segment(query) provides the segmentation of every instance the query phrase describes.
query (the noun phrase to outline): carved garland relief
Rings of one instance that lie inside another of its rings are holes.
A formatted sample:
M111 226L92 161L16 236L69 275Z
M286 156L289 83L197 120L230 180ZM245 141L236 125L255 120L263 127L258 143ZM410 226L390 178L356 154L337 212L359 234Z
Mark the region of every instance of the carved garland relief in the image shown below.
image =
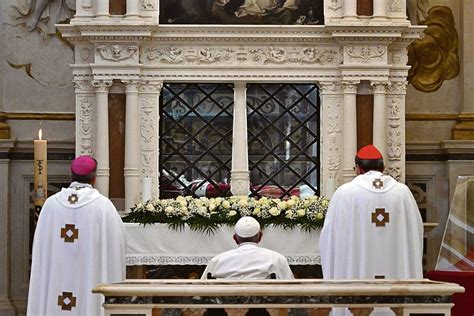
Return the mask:
M372 46L369 45L361 46L350 45L345 47L345 52L351 62L364 64L368 64L373 62L373 60L382 62L387 50L385 46L382 45Z
M134 57L138 51L138 46L134 45L112 45L108 46L104 45L102 45L95 47L98 53L103 60L106 60L116 62L123 60L129 59Z
M334 64L340 64L342 57L341 49L335 48L318 48L314 47L300 48L285 48L279 47L257 48L242 48L202 47L203 48L187 47L171 47L164 49L153 47L149 47L144 50L140 57L142 63L182 64L229 64L229 62L243 63L248 62L261 65L270 64L299 64L303 65L310 64L317 64L321 65Z

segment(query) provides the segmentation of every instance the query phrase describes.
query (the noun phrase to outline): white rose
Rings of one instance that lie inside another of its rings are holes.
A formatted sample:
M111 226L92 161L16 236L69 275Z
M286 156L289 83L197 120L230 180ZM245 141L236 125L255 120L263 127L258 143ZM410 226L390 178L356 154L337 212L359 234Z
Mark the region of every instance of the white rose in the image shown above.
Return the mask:
M328 200L323 200L321 203L321 204L323 207L327 207L329 203Z
M183 214L188 214L188 208L185 206L181 206L180 209Z
M286 204L290 207L292 207L296 204L294 199L291 199L287 201Z
M262 210L258 207L256 207L253 212L253 215L258 215L256 216L260 215L261 211Z
M230 208L230 204L229 201L224 201L223 203L222 201L222 206L227 209Z
M172 206L167 206L165 209L165 213L169 214L173 213L174 209Z
M300 217L301 217L305 216L306 213L304 209L298 209L296 212L297 216Z
M143 204L139 203L139 205L138 203L136 207L139 208L143 208Z
M151 212L155 211L155 209L152 204L148 204L146 207L147 210Z
M213 203L212 202L209 206L209 210L212 211L216 208L216 205Z
M187 202L184 200L180 200L182 201L179 201L180 206L185 207L187 206Z
M278 216L280 213L280 209L277 208L277 207L273 207L269 209L269 213L274 216Z
M229 217L235 216L237 213L235 210L231 210L228 214Z
M322 212L317 212L316 214L316 218L319 219L323 219L324 216Z
M295 213L291 210L287 210L285 214L285 217L288 218L292 218L294 214Z

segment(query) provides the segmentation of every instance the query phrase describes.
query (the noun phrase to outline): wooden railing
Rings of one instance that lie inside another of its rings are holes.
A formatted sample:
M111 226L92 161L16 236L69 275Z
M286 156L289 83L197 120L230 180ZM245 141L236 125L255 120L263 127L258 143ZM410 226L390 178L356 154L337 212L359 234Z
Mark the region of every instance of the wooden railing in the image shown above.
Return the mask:
M105 315L110 316L122 315L153 316L173 314L177 312L181 315L203 315L207 309L207 315L217 312L221 315L243 316L250 310L260 313L266 308L270 315L288 315L289 310L305 309L304 315L328 315L333 307L348 308L355 315L368 315L376 308L389 308L398 316L414 314L450 315L452 293L464 292L463 288L457 284L437 282L426 280L372 280L368 281L352 280L312 280L262 280L256 281L240 280L130 280L115 284L98 285L92 292L105 295Z

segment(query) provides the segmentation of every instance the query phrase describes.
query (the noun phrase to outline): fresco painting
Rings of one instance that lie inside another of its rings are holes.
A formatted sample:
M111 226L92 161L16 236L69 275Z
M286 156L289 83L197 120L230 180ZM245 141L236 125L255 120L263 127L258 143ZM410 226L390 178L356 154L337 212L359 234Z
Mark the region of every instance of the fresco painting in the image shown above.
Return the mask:
M266 25L311 25L324 24L323 9L323 0L160 0L160 24L243 24Z

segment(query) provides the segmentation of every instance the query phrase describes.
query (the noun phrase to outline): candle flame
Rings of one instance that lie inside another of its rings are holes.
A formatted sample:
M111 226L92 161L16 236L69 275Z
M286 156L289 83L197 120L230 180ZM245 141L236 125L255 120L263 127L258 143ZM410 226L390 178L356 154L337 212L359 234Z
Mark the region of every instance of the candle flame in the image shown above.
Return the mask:
M42 140L42 129L39 129L39 134L38 132L39 140Z

